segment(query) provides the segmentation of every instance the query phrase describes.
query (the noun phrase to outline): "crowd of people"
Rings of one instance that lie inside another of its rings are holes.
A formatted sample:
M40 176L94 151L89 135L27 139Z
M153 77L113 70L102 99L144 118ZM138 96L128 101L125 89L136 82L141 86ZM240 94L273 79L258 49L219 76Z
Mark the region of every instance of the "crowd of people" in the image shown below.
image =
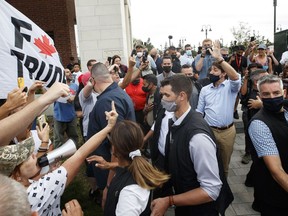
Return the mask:
M288 51L284 53L279 61L275 58L272 51L262 44L252 41L247 48L239 44L230 49L222 47L218 40L204 39L196 57L192 55L191 45L187 44L182 50L171 46L161 54L154 48L148 51L143 44L136 44L126 67L121 61L121 56L115 55L103 63L91 58L87 63L88 72L82 72L80 65L73 57L64 71L66 83L55 83L48 89L44 89L45 83L37 80L27 91L23 88L17 88L10 92L2 103L0 109L0 201L0 211L5 215L61 215L68 216L84 214L78 201L74 199L65 204L65 209L60 209L61 196L77 174L82 164L86 163L86 174L90 189L88 199L94 199L96 203L101 206L105 215L164 215L168 208L174 208L176 216L189 215L208 216L225 215L225 211L232 202L234 198L227 180L230 162L236 135L234 120L238 118L237 106L241 104L245 136L245 152L241 162L247 164L252 160L251 168L245 181L246 187L254 187L254 200L252 208L264 216L287 215L288 209L288 166L287 155L288 117L286 95L288 79ZM46 173L39 165L39 158L56 150L70 138L78 145L79 139L78 127L84 142L74 154L61 162L50 164L50 170ZM36 120L51 103L54 108L53 121L51 125ZM44 94L35 100L34 95L39 89ZM52 124L53 139L48 135Z

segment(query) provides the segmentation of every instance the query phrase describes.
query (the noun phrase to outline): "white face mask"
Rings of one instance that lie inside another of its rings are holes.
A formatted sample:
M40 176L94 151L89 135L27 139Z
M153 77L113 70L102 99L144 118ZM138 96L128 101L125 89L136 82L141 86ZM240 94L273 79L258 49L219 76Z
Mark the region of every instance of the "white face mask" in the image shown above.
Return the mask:
M137 52L137 57L141 58L143 56L143 52Z
M176 111L177 103L176 105L175 101L166 101L162 99L161 101L161 105L162 103L163 108L169 112L174 112Z

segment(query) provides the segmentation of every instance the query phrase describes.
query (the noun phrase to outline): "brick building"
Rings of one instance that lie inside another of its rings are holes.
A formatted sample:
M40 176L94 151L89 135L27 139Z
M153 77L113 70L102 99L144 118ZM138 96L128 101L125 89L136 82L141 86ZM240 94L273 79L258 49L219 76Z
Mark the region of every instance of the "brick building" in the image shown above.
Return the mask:
M76 46L74 26L76 24L75 5L74 0L42 0L38 1L32 0L8 0L6 1L16 8L24 14L34 22L41 28L50 35L50 37L54 40L55 46L61 58L64 67L69 63L69 59L72 55L77 60L77 55Z

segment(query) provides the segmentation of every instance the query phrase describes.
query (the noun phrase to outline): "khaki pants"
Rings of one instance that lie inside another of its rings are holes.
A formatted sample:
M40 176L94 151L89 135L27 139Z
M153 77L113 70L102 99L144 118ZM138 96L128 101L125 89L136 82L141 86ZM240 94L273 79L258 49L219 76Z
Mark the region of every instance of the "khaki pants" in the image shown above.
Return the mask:
M236 136L236 132L235 125L234 125L229 128L224 130L214 129L216 128L211 128L216 138L217 143L219 148L221 157L222 159L224 171L226 178L228 175L229 165L231 157Z

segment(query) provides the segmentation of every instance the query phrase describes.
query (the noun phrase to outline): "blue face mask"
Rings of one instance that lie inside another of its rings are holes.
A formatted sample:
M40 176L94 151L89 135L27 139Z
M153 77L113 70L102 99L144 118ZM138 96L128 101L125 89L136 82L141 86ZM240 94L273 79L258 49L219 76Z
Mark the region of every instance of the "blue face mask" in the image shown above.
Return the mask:
M186 50L186 54L189 56L192 56L192 51L190 50Z
M267 71L268 70L268 66L262 66L263 70Z
M177 106L175 102L176 101L173 101L169 102L171 101L166 101L162 99L161 102L162 105L164 109L168 111L169 112L175 112Z
M280 97L270 98L261 98L261 99L263 103L263 107L267 110L271 112L275 112L275 113L280 111L283 105L283 96L278 96Z

